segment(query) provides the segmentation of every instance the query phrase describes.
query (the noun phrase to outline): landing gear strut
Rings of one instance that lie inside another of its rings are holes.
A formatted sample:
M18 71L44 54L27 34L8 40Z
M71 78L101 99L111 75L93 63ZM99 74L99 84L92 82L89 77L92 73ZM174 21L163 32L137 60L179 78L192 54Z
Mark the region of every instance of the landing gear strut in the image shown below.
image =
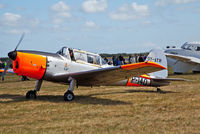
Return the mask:
M76 85L76 80L74 78L70 77L69 78L68 80L70 81L69 89L68 87L67 93L66 91L64 95L64 100L67 101L72 101L75 97L73 92L74 88Z
M43 80L41 79L39 80L38 80L34 89L35 90L31 90L26 93L26 98L29 99L36 99L37 95L37 92L40 90L42 83Z

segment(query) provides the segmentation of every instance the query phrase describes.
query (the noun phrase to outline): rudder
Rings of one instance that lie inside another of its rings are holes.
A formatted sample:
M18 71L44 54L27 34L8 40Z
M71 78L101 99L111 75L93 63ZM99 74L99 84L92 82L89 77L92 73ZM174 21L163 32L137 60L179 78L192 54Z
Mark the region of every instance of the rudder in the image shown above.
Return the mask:
M156 49L152 49L146 59L145 62L150 61L155 62L167 68L167 60L163 50L162 49L158 49L158 48ZM168 74L168 70L166 69L164 70L163 70L147 74L152 78L167 78Z

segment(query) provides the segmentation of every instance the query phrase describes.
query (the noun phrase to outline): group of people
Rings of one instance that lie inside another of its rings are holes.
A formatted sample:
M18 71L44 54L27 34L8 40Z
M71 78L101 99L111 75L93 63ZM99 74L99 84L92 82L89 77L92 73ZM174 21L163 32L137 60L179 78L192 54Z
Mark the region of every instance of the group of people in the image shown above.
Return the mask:
M131 56L129 56L128 60L129 64L133 63L144 62L146 60L147 56L145 55L140 55L142 54L138 55L136 54L133 58L132 54Z
M112 57L112 63L105 57L104 59L108 64L113 64L115 66L121 65L134 63L143 62L146 60L146 56L144 55L140 55L142 54L138 55L137 54L134 56L130 55L128 59L127 59L129 61L126 61L126 60L121 54L117 57L115 56Z
M5 68L6 64L6 62L0 61L0 69L1 69Z
M126 61L124 57L120 54L117 58L114 56L112 57L112 61L114 66L121 65L127 64L126 63Z

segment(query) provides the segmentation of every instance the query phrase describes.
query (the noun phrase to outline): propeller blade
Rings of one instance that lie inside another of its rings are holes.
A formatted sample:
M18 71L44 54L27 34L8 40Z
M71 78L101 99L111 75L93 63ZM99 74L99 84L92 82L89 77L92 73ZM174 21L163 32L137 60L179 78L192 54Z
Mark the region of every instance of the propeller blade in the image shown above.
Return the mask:
M23 33L16 47L14 51L16 51L18 47L21 43L22 39L23 40L25 33Z
M4 81L4 77L6 73L6 72L11 64L12 64L12 60L9 59L9 61L7 63L3 73L2 74L2 81Z

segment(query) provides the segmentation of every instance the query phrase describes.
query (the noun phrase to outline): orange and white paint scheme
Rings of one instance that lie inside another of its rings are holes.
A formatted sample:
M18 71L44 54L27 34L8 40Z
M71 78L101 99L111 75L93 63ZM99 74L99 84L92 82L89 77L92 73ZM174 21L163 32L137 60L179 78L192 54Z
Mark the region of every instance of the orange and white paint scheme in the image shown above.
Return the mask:
M130 86L153 86L152 84L151 78L143 75L143 74L147 74L153 72L161 70L166 70L166 67L155 62L151 60L145 61L145 62L122 65L116 66L108 65L103 59L100 55L80 50L64 47L56 53L50 53L37 51L21 50L16 50L17 46L16 49L8 53L9 58L13 61L13 70L17 75L21 75L37 79L37 82L34 90L28 91L25 98L36 98L36 94L40 89L43 80L65 84L69 84L69 88L64 95L64 101L73 101L74 97L73 91L75 86L109 86L113 85ZM155 55L150 58L155 60Z

